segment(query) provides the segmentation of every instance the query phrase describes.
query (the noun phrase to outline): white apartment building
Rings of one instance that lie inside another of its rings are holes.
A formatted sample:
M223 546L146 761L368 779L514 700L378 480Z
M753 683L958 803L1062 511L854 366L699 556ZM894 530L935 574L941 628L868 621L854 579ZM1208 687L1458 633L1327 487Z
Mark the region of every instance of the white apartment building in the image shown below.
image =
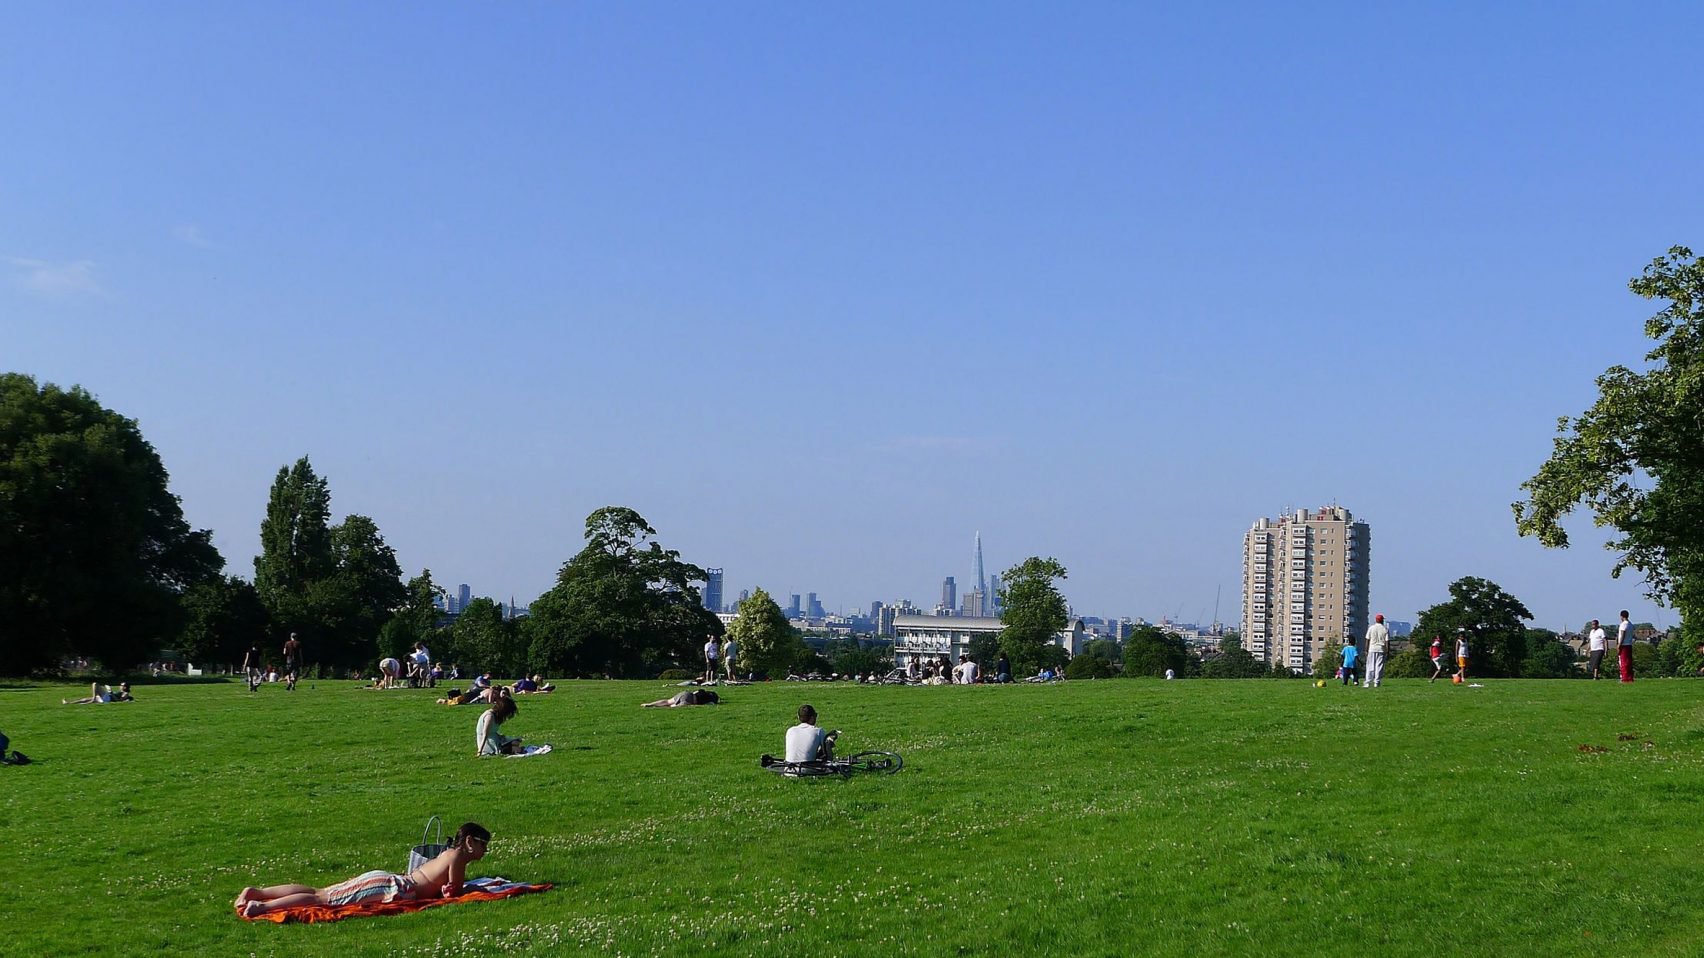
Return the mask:
M1359 641L1368 627L1370 527L1342 507L1332 506L1312 511L1300 510L1277 519L1258 518L1244 538L1242 636L1244 648L1266 664L1281 664L1308 673L1327 644Z
M931 661L957 664L961 655L967 653L972 639L982 635L997 635L1005 626L1000 618L991 616L954 616L896 615L894 619L895 639L895 665L906 669L914 658L921 664ZM1073 657L1080 653L1089 636L1080 618L1073 618L1055 637L1055 643L1065 649Z

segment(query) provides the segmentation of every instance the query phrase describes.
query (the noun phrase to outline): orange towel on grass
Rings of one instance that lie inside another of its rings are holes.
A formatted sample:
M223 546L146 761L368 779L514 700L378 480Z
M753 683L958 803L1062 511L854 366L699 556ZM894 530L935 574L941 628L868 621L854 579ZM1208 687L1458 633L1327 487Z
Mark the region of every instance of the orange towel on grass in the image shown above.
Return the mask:
M245 920L257 921L317 923L335 921L350 917L400 914L438 906L478 901L490 901L527 893L544 891L553 887L550 883L536 884L507 883L489 891L465 887L462 894L453 898L433 898L383 902L375 901L339 906L306 905L254 916Z

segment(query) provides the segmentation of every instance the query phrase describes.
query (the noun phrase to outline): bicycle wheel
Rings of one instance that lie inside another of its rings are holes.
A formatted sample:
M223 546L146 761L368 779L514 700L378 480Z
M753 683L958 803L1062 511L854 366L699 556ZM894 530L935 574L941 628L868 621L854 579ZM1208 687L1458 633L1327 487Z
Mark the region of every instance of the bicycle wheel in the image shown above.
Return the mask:
M899 771L903 765L902 757L896 753L877 751L868 751L855 754L844 760L849 772L867 772L889 774Z

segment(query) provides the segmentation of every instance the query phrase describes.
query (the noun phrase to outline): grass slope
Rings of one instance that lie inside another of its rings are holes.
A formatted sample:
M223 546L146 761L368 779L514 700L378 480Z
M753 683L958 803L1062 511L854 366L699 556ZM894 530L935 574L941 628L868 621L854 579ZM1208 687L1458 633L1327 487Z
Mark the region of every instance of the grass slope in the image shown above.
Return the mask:
M0 727L38 764L0 768L0 826L20 867L0 902L1 952L22 954L485 955L496 953L939 955L1000 952L1045 955L1305 954L1692 955L1704 950L1704 916L1695 885L1704 779L1704 683L1489 682L1480 690L1395 680L1379 691L1270 681L1096 681L1042 687L894 688L779 683L729 690L723 707L640 711L638 703L673 691L656 682L567 683L555 696L528 698L506 732L556 744L554 755L526 760L472 759L475 707L435 707L431 691L364 692L342 682L247 693L238 685L139 687L137 704L61 707L67 687L0 686ZM368 868L398 868L430 813L484 822L498 838L476 872L557 884L546 894L324 926L247 924L228 905L245 883L334 882ZM875 747L903 752L907 768L895 777L790 782L757 769L805 699L842 735L842 752Z

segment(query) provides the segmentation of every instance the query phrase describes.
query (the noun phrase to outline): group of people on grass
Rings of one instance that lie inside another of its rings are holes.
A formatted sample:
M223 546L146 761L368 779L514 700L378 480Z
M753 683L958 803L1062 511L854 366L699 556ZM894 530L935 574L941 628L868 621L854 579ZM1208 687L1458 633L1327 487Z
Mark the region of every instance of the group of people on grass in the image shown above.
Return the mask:
M1617 628L1617 642L1620 682L1629 683L1634 681L1632 650L1634 638L1628 610L1622 610ZM1592 619L1587 640L1589 652L1588 672L1593 680L1598 680L1601 662L1606 652L1607 636L1598 619Z

